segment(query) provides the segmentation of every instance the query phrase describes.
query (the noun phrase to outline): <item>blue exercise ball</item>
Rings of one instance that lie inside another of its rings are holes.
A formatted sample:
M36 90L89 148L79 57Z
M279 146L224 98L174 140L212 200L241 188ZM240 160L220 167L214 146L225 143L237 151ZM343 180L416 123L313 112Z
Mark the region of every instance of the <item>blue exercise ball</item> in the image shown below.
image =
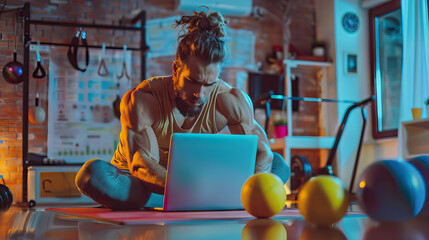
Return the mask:
M429 193L429 156L427 155L420 155L422 156L418 156L408 159L408 160L411 164L417 168L417 169L421 174L425 182L426 186L426 195L428 195ZM426 200L422 210L421 211L419 215L420 216L429 217L429 197L426 197Z
M362 173L358 181L358 185L356 191L356 196L358 204L362 211L366 213L371 218L377 221L382 222L386 221L391 222L400 222L410 220L419 214L422 209L426 199L426 187L422 176L416 168L410 163L405 161L387 160L380 160L369 165Z

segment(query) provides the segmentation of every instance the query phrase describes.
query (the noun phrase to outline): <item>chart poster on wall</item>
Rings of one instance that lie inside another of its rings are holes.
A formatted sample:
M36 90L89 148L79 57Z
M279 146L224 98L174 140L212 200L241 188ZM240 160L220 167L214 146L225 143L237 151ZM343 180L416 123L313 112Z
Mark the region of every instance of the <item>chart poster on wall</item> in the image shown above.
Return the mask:
M114 112L114 102L122 97L124 93L131 88L131 51L113 50L105 50L104 58L101 50L90 49L89 64L85 72L75 70L68 61L66 49L59 47L51 47L50 54L49 88L48 153L49 158L64 159L66 163L83 163L90 159L97 158L110 161L119 141L120 123ZM84 54L78 55L78 66L85 67ZM100 75L98 70L101 62L102 58L106 67Z

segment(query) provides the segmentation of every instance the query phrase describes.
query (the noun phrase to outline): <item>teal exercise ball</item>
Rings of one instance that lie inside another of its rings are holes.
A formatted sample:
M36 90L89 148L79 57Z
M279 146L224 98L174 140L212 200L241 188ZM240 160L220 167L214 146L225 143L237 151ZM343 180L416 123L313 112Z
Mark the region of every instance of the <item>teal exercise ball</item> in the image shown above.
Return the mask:
M425 182L426 188L426 200L422 210L418 216L429 217L429 197L427 196L429 193L429 156L427 155L421 155L423 156L418 156L408 159L408 160L411 164L417 168L417 169L421 174Z
M405 161L387 160L380 160L371 164L364 170L359 178L356 190L356 196L358 204L362 211L366 213L371 219L381 222L401 222L409 220L417 216L422 209L426 199L426 187L422 176L418 170L410 163Z

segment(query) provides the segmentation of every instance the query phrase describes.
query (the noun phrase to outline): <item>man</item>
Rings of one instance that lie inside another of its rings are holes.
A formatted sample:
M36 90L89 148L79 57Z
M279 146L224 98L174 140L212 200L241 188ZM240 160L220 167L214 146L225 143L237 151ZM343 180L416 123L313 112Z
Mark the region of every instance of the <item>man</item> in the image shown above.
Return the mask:
M278 153L272 168L273 155L265 133L254 119L251 100L244 92L230 86L218 78L221 70L220 64L227 58L227 46L223 39L225 35L226 25L222 15L216 13L194 12L194 16L184 16L175 23L188 31L180 36L175 60L172 65L173 76L158 77L143 81L140 85L126 93L121 100L121 126L120 142L110 164L101 160L91 160L84 164L76 178L76 184L81 192L92 198L103 206L114 209L139 209L157 200L162 202L166 176L166 170L170 137L173 132L198 133L218 133L224 129L233 134L250 134L259 136L255 173L277 170L276 174L280 176L284 182L289 178L290 170Z

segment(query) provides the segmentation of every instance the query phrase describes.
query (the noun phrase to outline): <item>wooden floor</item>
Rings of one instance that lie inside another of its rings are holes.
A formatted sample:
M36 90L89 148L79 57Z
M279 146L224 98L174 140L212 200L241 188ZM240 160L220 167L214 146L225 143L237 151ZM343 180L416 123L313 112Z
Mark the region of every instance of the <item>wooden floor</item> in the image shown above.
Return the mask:
M290 240L297 239L370 239L378 240L389 239L429 239L429 222L416 220L399 224L381 224L373 221L363 214L356 214L358 210L357 206L350 206L349 210L354 213L346 216L331 228L319 228L308 225L292 203L283 211L290 212L290 216L281 215L268 219L245 218L227 219L210 219L200 220L190 219L183 221L173 221L157 222L134 225L124 225L108 223L91 219L57 213L45 209L52 207L85 207L83 206L41 206L31 209L13 206L8 211L0 213L0 239L95 239L99 240L122 239L181 239L185 240L202 239L220 239L224 240L235 239L286 239Z

